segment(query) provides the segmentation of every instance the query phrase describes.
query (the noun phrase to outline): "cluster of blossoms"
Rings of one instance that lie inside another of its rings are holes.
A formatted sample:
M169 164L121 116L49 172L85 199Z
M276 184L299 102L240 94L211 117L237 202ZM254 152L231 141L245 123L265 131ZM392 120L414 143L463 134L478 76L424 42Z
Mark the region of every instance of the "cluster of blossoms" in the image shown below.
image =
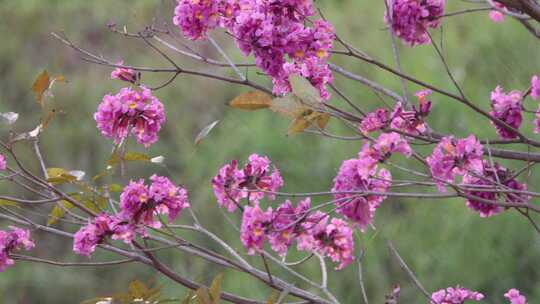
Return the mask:
M480 301L484 298L483 294L463 288L458 286L454 288L450 287L435 292L431 294L431 299L434 304L463 304L466 300L475 301Z
M495 191L499 185L505 187L504 190L527 191L527 186L517 181L513 173L509 170L496 163L492 166L489 162L484 160L482 172L478 174L474 172L469 172L464 175L462 185L475 188L476 190L466 191L467 194L486 200L493 202L497 202L499 197L504 197L505 202L524 203L530 198L526 195L506 192ZM486 203L474 198L468 198L466 202L467 206L473 210L479 212L481 217L488 217L496 214L502 212L505 208L499 205ZM486 191L482 191L484 187Z
M134 84L137 83L140 78L140 75L132 69L119 67L119 68L114 69L111 73L111 79L116 79ZM120 61L116 64L120 65L123 65L123 61Z
M7 163L5 158L4 155L0 154L0 171L6 170L7 166Z
M295 241L299 250L307 251L328 257L335 262L339 262L338 270L353 261L354 244L352 234L352 228L345 222L336 218L330 219L328 215L321 212L310 213L311 203L310 197L302 200L295 207L290 200L286 200L275 209L269 206L266 210L261 207L261 200L266 197L272 201L276 197L270 193L275 192L284 184L277 168L271 168L271 161L266 157L254 154L249 157L248 163L242 169L238 168L236 160L222 167L212 181L213 188L219 206L227 209L232 212L239 208L243 211L240 233L240 237L249 254L254 254L263 250L265 242L269 242L272 249L280 256L285 256ZM239 205L241 199L247 199L247 204L243 206Z
M168 178L160 176L154 175L150 179L152 183L150 186L145 185L144 180L134 181L130 182L124 189L120 197L120 205L121 211L116 215L101 214L90 220L88 224L80 229L75 235L73 248L76 253L88 256L94 251L96 246L102 242L106 237L110 237L116 240L122 240L126 243L131 243L137 233L146 236L144 226L148 226L156 228L161 228L161 221L155 217L161 214L167 214L170 223L180 214L183 209L189 207L187 192L184 188L174 185Z
M194 40L206 39L208 30L218 27L223 27L233 36L239 48L246 56L253 53L257 66L273 79L274 87L274 93L280 95L290 92L291 88L288 79L290 74L299 74L308 79L313 85L319 89L322 99L326 101L330 97L325 85L333 80L332 75L326 62L335 37L334 30L331 24L323 20L314 20L312 28L306 25L306 18L314 14L313 4L311 0L271 0L267 1L251 0L178 0L173 21L180 29L187 38Z
M445 0L392 0L389 8L390 12L385 12L385 21L391 28L394 34L402 40L406 45L414 46L422 44L426 44L430 42L429 34L427 32L428 28L437 28L440 24L440 19L444 14Z
M416 135L424 133L427 130L425 122L425 118L429 115L432 105L432 101L427 99L433 92L430 90L422 90L415 93L415 95L419 101L418 107L415 105L412 106L412 110L404 110L401 102L397 102L391 114L388 110L381 108L367 114L365 118L361 122L358 129L364 134L366 134L384 129L389 127L409 134Z
M490 19L494 22L496 23L500 23L504 21L505 17L504 13L499 10L505 10L505 6L499 2L493 1L494 4L497 9L492 9L489 14Z
M297 240L297 249L319 254L326 257L339 264L335 269L341 269L353 261L354 244L352 228L343 220L336 218L329 219L328 215L321 212L308 213L311 205L309 197L299 202L297 207L293 207L291 202L287 200L274 211L270 206L265 212L260 207L259 203L246 207L243 214L241 229L241 239L249 254L254 254L263 250L264 242L268 240L273 250L281 256L285 256L290 246Z
M467 301L481 301L484 299L484 295L478 292L457 286L458 287L449 287L432 293L431 298L431 304L463 304ZM510 304L527 304L527 300L526 297L520 294L519 290L513 288L503 295L508 299Z
M505 292L504 297L508 299L510 302L510 304L527 304L527 300L525 296L521 295L519 290L512 288L514 289L510 289L506 294Z
M163 104L152 94L151 90L143 86L134 88L129 87L123 88L115 95L105 95L94 116L98 127L104 136L114 139L117 144L127 137L130 133L134 135L138 143L147 147L156 142L158 138L158 133L166 119Z
M534 75L531 80L531 97L533 100L537 100L540 96L540 78L536 75ZM536 117L534 123L535 127L534 132L536 133L540 133L540 105L539 103L539 107L536 113Z
M432 176L437 179L438 186L439 190L445 192L444 182L453 183L456 176L462 176L470 171L481 175L483 168L482 158L483 154L483 147L473 134L468 137L463 139L456 139L452 136L444 137L435 148L430 156L426 159L431 171Z
M248 162L242 169L238 168L238 163L235 159L220 169L218 174L212 180L212 185L214 193L220 206L228 209L229 212L234 212L242 199L247 199L251 202L259 202L265 195L265 191L276 192L283 184L283 180L277 168L271 166L271 161L266 157L253 154L248 157ZM267 195L270 200L275 199L274 195L270 193Z
M522 92L515 90L508 93L505 93L500 86L497 86L495 90L491 94L491 104L492 110L489 114L501 120L517 130L521 126L522 120ZM502 139L510 139L517 138L518 134L515 132L507 129L497 124L492 122L495 125L497 132Z
M122 240L126 243L131 243L135 235L134 231L134 227L130 225L119 217L110 215L105 213L103 213L88 221L87 225L83 226L80 230L75 233L74 238L73 251L80 255L90 256L95 250L96 246L104 241L106 237L110 237L116 240Z
M369 142L364 145L357 158L350 159L343 162L335 179L332 190L338 208L337 212L345 216L353 222L363 231L372 221L376 210L380 204L386 197L382 193L387 192L392 182L392 177L389 171L383 168L379 169L378 164L383 162L390 157L392 153L398 152L408 156L412 155L412 150L406 141L398 133L382 133L371 148ZM367 194L362 194L366 192L372 192Z
M0 272L5 271L7 267L12 266L15 262L9 256L10 253L16 250L20 250L22 249L29 250L33 248L34 244L30 237L30 231L11 226L10 231L0 230Z

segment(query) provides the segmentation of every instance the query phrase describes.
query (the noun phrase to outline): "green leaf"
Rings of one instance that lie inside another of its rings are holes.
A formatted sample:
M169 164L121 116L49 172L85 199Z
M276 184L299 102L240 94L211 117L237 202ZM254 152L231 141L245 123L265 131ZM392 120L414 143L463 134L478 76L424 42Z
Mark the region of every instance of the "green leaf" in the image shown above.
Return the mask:
M55 205L50 213L47 221L47 225L50 226L54 224L60 219L64 217L66 210L65 212L66 208L68 210L74 208L75 206L69 202L65 200L61 200L63 201L60 201Z
M0 206L4 206L17 207L19 206L18 203L17 203L13 201L2 199L0 199Z
M134 152L126 152L123 157L123 160L128 161L149 161L152 159L149 156L142 153Z
M122 191L123 189L123 188L120 184L116 184L112 183L114 184L109 184L108 187L108 191L112 193L117 193Z
M219 273L214 279L209 289L210 294L213 302L211 303L215 304L219 304L222 285L224 275L222 274L224 273Z

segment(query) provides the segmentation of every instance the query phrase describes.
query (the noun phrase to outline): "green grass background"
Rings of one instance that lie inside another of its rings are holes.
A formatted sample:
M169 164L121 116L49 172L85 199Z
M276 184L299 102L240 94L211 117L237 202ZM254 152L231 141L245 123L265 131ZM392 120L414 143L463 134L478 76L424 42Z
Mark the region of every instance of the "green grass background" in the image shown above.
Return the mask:
M90 177L102 170L111 150L111 142L99 135L92 116L103 95L118 90L122 83L108 80L110 69L84 63L70 50L51 37L50 31L64 31L74 42L114 60L122 58L129 64L144 66L166 66L167 62L157 56L141 42L110 33L104 25L111 20L133 31L140 30L154 19L170 22L173 8L173 1L118 1L0 0L0 74L0 112L13 111L22 113L16 129L21 131L33 128L39 119L40 112L30 88L36 75L45 68L52 74L64 74L69 83L55 87L54 106L62 110L42 138L47 166L86 170ZM540 302L540 239L525 219L513 211L488 219L482 219L467 209L462 200L434 201L390 198L378 209L375 222L377 229L359 237L358 246L367 248L363 258L364 280L371 303L380 303L393 284L402 285L402 303L426 303L424 299L387 251L386 240L391 239L429 291L457 284L483 292L490 303L504 303L503 292L512 287L519 287L529 298L529 303ZM169 172L155 165L131 164L128 169L129 176L147 177L153 173L169 174L189 188L192 205L206 226L242 251L237 234L217 209L209 181L223 163L234 158L243 160L253 152L268 155L280 169L285 180L285 191L307 192L328 190L342 160L356 156L360 142L343 142L307 134L289 138L285 137L288 121L264 111L250 113L232 110L224 105L227 101L248 89L224 83L182 75L174 83L155 93L166 105L168 120L160 135L160 141L146 152L152 156L164 155ZM515 21L509 19L502 24L491 23L485 12L448 18L434 36L443 42L443 51L456 77L470 99L486 110L489 106L489 93L498 83L509 89L525 89L532 74L539 73L538 42ZM145 266L135 265L98 269L62 268L20 262L0 275L0 303L76 303L89 298L125 290L128 282L133 279L156 280L166 296L181 298L185 290ZM343 38L382 61L392 64L390 38L383 22L384 3L380 1L336 0L317 2ZM464 136L473 133L482 138L494 137L495 133L488 121L452 100L435 93L433 110L428 122L436 129ZM432 47L428 45L412 49L399 45L403 71L451 91L455 91ZM223 269L177 252L161 254L180 273L206 284ZM343 271L330 273L330 287L343 303L362 303L356 266L352 265ZM83 260L73 255L66 240L36 232L37 247L31 254L64 261ZM268 297L272 291L255 280L240 273L225 270L225 290L262 299ZM335 56L332 61L398 91L400 87L398 79L362 62ZM364 110L373 110L378 104L378 98L367 88L336 75L336 84ZM197 149L192 142L199 130L214 120L222 121ZM296 268L314 280L320 280L318 263L314 260ZM211 72L232 73L199 64L172 54L179 64ZM245 60L220 32L216 35L236 60ZM167 75L152 75L143 74L144 83L156 85L166 80ZM193 45L214 59L220 56L205 42ZM538 174L533 170L527 179L532 190L539 184ZM334 133L349 134L346 129L333 121L329 127ZM527 113L523 129L532 136L532 117ZM448 1L448 12L465 7L462 2ZM36 165L24 144L19 149L24 158ZM193 237L200 244L215 246L203 237ZM16 190L1 184L2 193L11 193ZM97 253L96 259L114 258L108 254ZM253 79L261 79L253 69L248 72ZM334 98L332 103L345 107L342 101ZM120 177L114 176L114 182L125 183ZM411 93L421 87L409 85ZM395 178L405 178L401 173L394 172ZM529 99L527 108L537 108ZM142 151L140 147L131 146L131 150Z

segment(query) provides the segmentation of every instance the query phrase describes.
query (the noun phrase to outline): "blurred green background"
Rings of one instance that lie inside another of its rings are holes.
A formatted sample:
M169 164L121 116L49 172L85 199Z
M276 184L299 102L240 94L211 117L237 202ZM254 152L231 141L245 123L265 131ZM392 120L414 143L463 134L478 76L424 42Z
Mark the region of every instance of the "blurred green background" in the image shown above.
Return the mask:
M50 31L63 32L76 43L108 58L140 66L168 66L166 62L141 42L111 33L105 25L110 21L136 32L152 22L170 22L174 1L120 1L0 0L0 73L0 112L13 111L21 114L16 131L30 130L38 123L41 113L30 88L37 74L46 69L53 75L64 74L69 83L55 86L53 106L61 111L41 139L47 166L85 170L90 177L102 170L112 148L112 142L100 136L92 116L103 95L117 90L124 84L109 80L110 69L85 63L72 51L50 36ZM368 297L372 303L381 303L393 284L402 285L402 303L426 303L388 252L386 241L391 239L429 292L457 284L485 293L489 303L506 303L502 294L512 287L518 287L534 303L540 302L540 241L529 223L514 210L485 220L469 211L462 200L406 200L389 198L378 210L375 222L377 229L358 236L358 246L367 249L362 260ZM166 104L168 120L160 135L160 141L145 152L153 156L164 155L167 170L155 165L137 163L128 165L128 176L147 177L155 172L169 175L189 189L192 204L205 225L243 252L237 234L220 213L210 189L210 180L222 164L234 158L242 161L253 152L268 155L280 169L286 183L284 191L307 192L328 190L342 161L355 156L360 147L360 142L344 142L305 134L290 138L285 136L289 122L268 112L244 112L226 108L225 103L247 88L181 74L174 83L154 93ZM532 74L539 73L538 42L516 22L508 19L502 24L493 24L484 12L446 19L441 30L434 32L456 77L470 99L486 110L489 106L489 92L499 83L507 89L525 89ZM20 262L0 275L0 303L72 303L125 290L129 280L157 281L168 297L181 298L186 291L145 266L133 265L98 269L63 268ZM384 1L334 0L317 2L343 38L382 61L392 64L390 38L383 22ZM428 122L436 129L464 136L473 133L482 138L493 138L496 134L487 121L451 100L435 93L434 108ZM448 90L455 91L432 47L428 45L411 49L399 45L404 71ZM161 254L178 272L206 284L223 269L177 252ZM330 287L343 303L362 303L355 264L342 271L330 273ZM36 232L37 247L30 254L65 261L85 260L71 254L71 243L57 237ZM225 290L261 299L267 298L272 292L257 281L238 273L225 270ZM332 61L400 92L398 79L361 62L333 56ZM336 84L364 110L372 110L380 104L378 97L365 87L336 75ZM234 76L230 71L201 65L175 54L170 54L181 66ZM221 121L198 148L192 142L199 131L214 120ZM296 269L316 281L320 279L317 261L313 260ZM245 61L222 33L216 31L215 36L236 60ZM189 43L208 56L221 60L219 54L208 43ZM142 81L153 87L166 80L168 76L145 73ZM330 131L350 136L350 131L332 121ZM529 188L539 185L538 174L533 171L528 178ZM29 147L22 143L18 151L32 163ZM449 1L448 12L465 7L463 2ZM530 135L532 117L527 113L523 129ZM94 258L102 261L113 256L98 251ZM205 238L193 237L200 244L214 246ZM251 68L249 77L266 82ZM18 191L1 184L3 194ZM347 108L342 101L334 97L332 104ZM141 147L131 146L129 150L144 152ZM537 108L531 101L526 101L528 109ZM110 181L125 183L118 175ZM405 178L398 172L393 172L395 178ZM410 85L410 93L421 88ZM48 208L40 208L37 212L47 213ZM274 267L276 274L287 276ZM305 288L301 281L291 280ZM2 228L10 223L0 222ZM504 163L517 168L518 164Z

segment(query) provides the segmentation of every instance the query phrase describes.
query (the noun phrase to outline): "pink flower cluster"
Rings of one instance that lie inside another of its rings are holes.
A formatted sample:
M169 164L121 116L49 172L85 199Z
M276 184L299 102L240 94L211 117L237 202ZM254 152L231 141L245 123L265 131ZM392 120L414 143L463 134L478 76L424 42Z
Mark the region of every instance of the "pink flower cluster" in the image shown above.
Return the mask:
M463 178L462 185L477 188L477 189L465 192L481 199L468 198L466 202L467 206L471 209L479 212L481 217L488 217L500 213L506 209L499 205L482 202L480 199L488 200L494 202L498 202L500 197L504 197L505 202L524 203L529 199L529 196L517 193L494 191L500 186L504 186L506 190L527 191L527 186L517 181L512 172L496 163L493 166L488 162L484 160L483 165L483 169L481 173L473 172L466 173ZM487 191L482 191L483 187Z
M152 182L150 186L145 185L144 178L137 181L131 181L124 189L120 197L120 206L121 208L120 217L127 220L134 225L142 224L156 228L161 228L161 222L155 218L157 215L164 214L168 215L170 223L180 214L182 210L190 206L188 199L187 191L183 188L175 185L168 178L160 176L154 175L150 179Z
M527 304L527 300L525 296L521 295L519 290L513 288L508 291L508 292L504 294L504 297L508 299L510 302L510 304Z
M299 202L298 207L293 207L291 202L287 200L274 211L270 206L265 212L260 207L259 203L246 207L243 214L241 229L241 239L249 254L254 254L263 250L265 241L268 240L272 249L280 255L285 256L290 246L296 241L299 250L317 253L323 256L328 257L334 262L339 263L336 269L341 269L353 261L354 244L351 227L341 219L335 218L329 219L328 215L318 211L309 215L310 203L310 198Z
M433 304L462 304L469 300L472 301L480 301L484 298L483 294L463 288L458 286L454 288L450 287L432 293L431 298Z
M149 89L144 87L136 88L127 87L120 90L120 92L114 95L105 95L94 116L98 127L104 136L114 139L116 143L120 143L124 139L131 133L135 136L138 143L147 147L156 142L158 138L158 133L166 119L163 104L153 95Z
M248 199L249 202L258 202L266 196L264 191L275 192L283 185L283 180L277 168L271 168L271 161L266 157L253 154L249 156L248 162L242 169L238 168L238 164L235 159L220 169L218 174L212 180L212 185L214 193L220 206L228 209L229 212L234 212L240 204L241 199ZM274 199L275 195L267 194L268 199Z
M97 216L88 222L88 224L82 227L75 233L74 238L73 251L80 255L90 256L94 252L97 245L102 243L109 236L116 240L122 240L126 243L131 243L135 235L135 227L132 226L118 216L114 216L104 213Z
M4 155L0 154L0 171L6 170L7 166L7 163L5 158Z
M482 163L483 147L473 134L468 137L463 139L456 139L452 136L444 137L435 148L430 156L426 159L431 171L432 176L438 180L439 190L445 192L444 182L453 183L456 176L462 176L470 171L481 174L483 168Z
M489 14L489 16L492 21L496 23L500 23L504 21L505 17L504 13L496 9L492 9ZM497 8L501 10L505 9L505 6L499 2L493 1L496 8Z
M114 69L111 73L111 79L116 79L135 84L139 79L139 74L132 69L119 67L119 68ZM123 65L123 61L120 61L116 64L120 65Z
M145 225L157 228L161 227L161 222L154 217L160 214L167 214L171 223L181 212L181 211L189 206L187 191L180 187L173 184L168 178L160 176L154 175L150 179L153 183L149 186L145 186L143 178L137 182L130 182L124 189L120 197L120 203L121 211L115 215L111 215L104 213L100 214L91 220L75 234L73 249L76 253L88 256L93 253L97 245L102 243L108 236L115 240L122 240L126 243L131 243L137 234L146 235L146 231L140 225Z
M414 135L425 133L426 129L424 120L430 113L432 104L431 100L426 99L432 94L432 90L422 90L415 93L419 101L418 108L414 104L411 110L404 110L401 102L396 103L396 105L391 114L385 108L380 108L373 112L368 113L365 118L361 121L359 129L363 134L367 134L373 132L389 127Z
M178 0L173 19L174 24L178 26L187 38L194 40L206 38L208 30L218 27L223 27L233 36L238 46L245 55L254 54L256 65L273 79L274 87L274 93L280 95L290 92L291 88L288 79L290 74L299 74L306 78L320 91L321 97L325 100L329 99L329 94L324 85L332 81L332 75L326 63L335 36L333 27L328 22L321 20L314 20L312 28L306 25L306 18L314 14L313 4L311 0L271 0L267 1L251 0Z
M401 152L410 153L410 148L406 142L401 139L395 145L385 140L394 137L396 133L382 134L373 148L370 148L369 143L366 143L357 158L345 160L342 164L337 175L334 179L334 184L332 191L338 207L337 212L343 215L352 221L363 231L372 221L376 210L380 204L386 197L382 193L387 192L391 184L392 180L390 172L383 168L378 170L378 163L388 157L393 152ZM365 192L374 192L371 194L362 194Z
M534 75L531 80L531 96L533 100L537 100L540 96L540 78L536 75ZM534 132L536 133L540 133L540 103L539 106L535 116L535 120L534 123L535 127Z
M14 264L14 260L10 258L9 254L14 251L23 249L28 250L32 249L35 246L33 242L30 238L30 231L16 227L11 226L10 231L0 230L0 272L6 271L6 269Z
M394 34L400 38L406 45L415 46L421 44L426 44L431 41L427 32L428 28L437 28L440 23L440 19L444 14L445 0L393 0L389 9L385 14L385 22L391 27Z
M517 130L520 126L522 122L522 95L520 91L515 90L507 93L502 90L501 86L497 86L495 90L491 94L491 103L492 111L490 111L490 115L501 120ZM502 139L510 139L517 138L518 134L514 131L508 130L502 126L492 122L496 128L497 132Z

